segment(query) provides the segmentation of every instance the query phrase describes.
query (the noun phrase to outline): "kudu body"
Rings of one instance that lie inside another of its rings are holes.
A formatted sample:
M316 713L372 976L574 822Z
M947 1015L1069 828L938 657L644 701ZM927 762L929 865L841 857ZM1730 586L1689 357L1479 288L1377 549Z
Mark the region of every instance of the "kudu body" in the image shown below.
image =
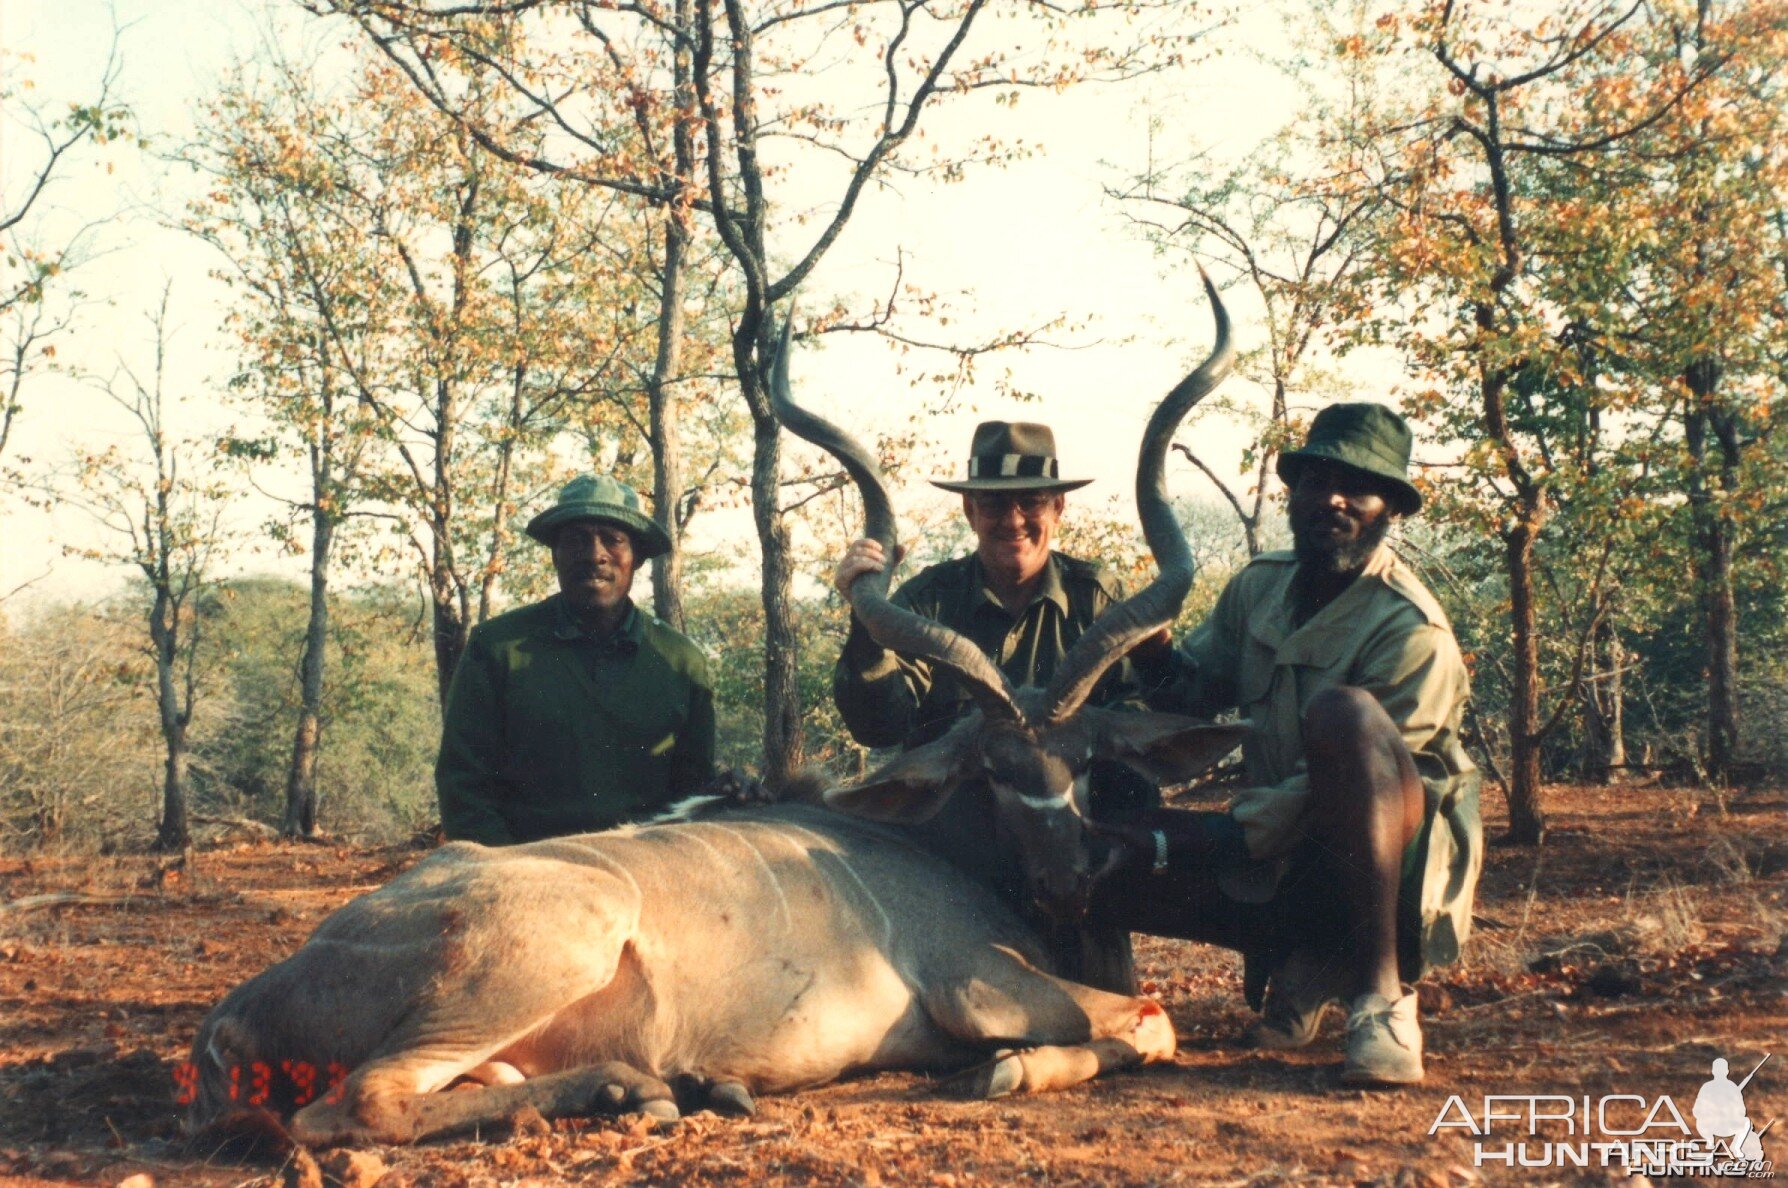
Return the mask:
M1228 363L1228 323L1212 289L1220 334L1213 356L1168 397L1151 420L1137 483L1145 528L1165 578L1107 613L1069 654L1050 689L1013 691L972 645L887 603L885 574L857 581L852 603L880 643L955 667L975 689L980 708L941 740L901 756L860 784L826 793L831 808L786 804L501 848L451 843L390 883L333 913L294 956L235 989L205 1020L194 1043L190 1130L230 1120L250 1105L297 1109L288 1129L299 1142L406 1141L500 1121L526 1105L548 1115L632 1109L674 1116L673 1082L688 1102L748 1111L751 1095L817 1084L854 1071L889 1068L956 1069L1007 1048L956 1081L981 1097L1065 1087L1124 1064L1170 1058L1175 1036L1159 1004L1058 979L1035 933L988 888L916 846L894 822L925 818L965 779L987 778L1038 900L1069 915L1083 909L1094 873L1084 826L1085 768L1096 754L1112 754L1166 779L1184 779L1237 744L1240 732L1163 715L1102 713L1080 707L1101 673L1132 644L1172 620L1190 582L1190 556L1167 508L1160 473L1167 438L1191 404L1219 380ZM892 551L892 515L878 475L854 442L794 407L786 391L786 328L775 387L783 423L838 454L864 489L870 529ZM330 1091L252 1101L250 1069L336 1068L347 1077Z
M1034 934L995 895L886 827L818 807L793 805L731 811L709 820L647 826L504 848L452 843L388 885L339 909L293 957L233 991L209 1016L194 1045L201 1086L191 1121L200 1126L240 1105L253 1068L292 1062L354 1069L335 1093L298 1111L289 1129L299 1142L406 1141L501 1120L525 1103L547 1114L654 1107L670 1113L671 1082L683 1082L685 1103L749 1104L748 1092L780 1092L878 1068L959 1069L1001 1047L1037 1048L964 1087L983 1095L1072 1084L1118 1064L1172 1056L1174 1033L1159 1005L1054 979ZM436 1093L461 1078L494 1086L469 1092Z

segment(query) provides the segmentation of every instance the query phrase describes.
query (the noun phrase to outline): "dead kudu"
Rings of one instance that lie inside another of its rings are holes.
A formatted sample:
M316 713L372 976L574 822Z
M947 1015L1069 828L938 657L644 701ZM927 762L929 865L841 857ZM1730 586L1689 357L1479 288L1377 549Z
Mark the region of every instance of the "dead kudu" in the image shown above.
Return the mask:
M1049 688L1015 690L970 642L888 603L886 574L858 580L853 607L883 645L954 668L975 692L977 710L942 739L904 754L857 785L827 792L828 806L779 804L497 849L456 842L330 916L295 955L235 989L203 1022L192 1049L189 1130L216 1133L295 1109L286 1130L299 1143L404 1142L500 1122L526 1106L549 1116L637 1110L672 1118L681 1106L748 1112L753 1093L793 1090L859 1071L895 1068L962 1070L951 1085L983 1098L1069 1086L1116 1067L1172 1057L1176 1039L1162 1008L1152 1000L1103 992L1053 976L1041 941L996 894L915 845L899 824L933 813L963 780L986 779L1037 900L1069 916L1083 909L1096 872L1085 826L1085 769L1096 755L1113 755L1166 782L1185 779L1238 743L1240 731L1163 715L1111 713L1082 707L1099 676L1134 643L1172 620L1192 581L1191 555L1166 503L1162 473L1168 439L1190 406L1221 379L1230 361L1228 322L1214 291L1218 347L1155 411L1144 437L1137 486L1145 533L1161 568L1159 580L1104 615L1075 646ZM893 513L875 465L851 438L795 407L787 396L787 331L774 385L785 426L836 454L865 493L867 532L893 554Z

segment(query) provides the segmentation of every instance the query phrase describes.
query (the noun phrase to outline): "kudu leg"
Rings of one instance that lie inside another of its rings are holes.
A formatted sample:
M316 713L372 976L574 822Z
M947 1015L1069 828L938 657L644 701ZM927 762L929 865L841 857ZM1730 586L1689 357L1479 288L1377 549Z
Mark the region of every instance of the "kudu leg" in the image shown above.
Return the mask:
M1016 1048L949 1080L947 1088L975 1097L992 1098L1019 1092L1043 1092L1070 1087L1118 1068L1171 1059L1177 1046L1172 1026L1162 1007L1151 999L1113 994L1046 974L1009 949L994 946L972 956L972 968L959 971L923 998L932 1021L953 1037L971 1044Z
M1109 1072L1131 1067L1149 1060L1130 1042L1118 1039L1104 1039L1076 1045L1044 1045L1001 1054L994 1059L967 1070L946 1082L947 1090L968 1098L990 1100L1016 1093L1040 1093L1069 1088Z
M308 1146L329 1146L360 1142L410 1143L460 1131L499 1124L529 1106L546 1118L639 1112L668 1121L680 1116L669 1085L622 1062L608 1062L522 1081L447 1092L421 1093L408 1090L414 1076L368 1068L339 1100L317 1102L295 1114L289 1131L294 1140Z

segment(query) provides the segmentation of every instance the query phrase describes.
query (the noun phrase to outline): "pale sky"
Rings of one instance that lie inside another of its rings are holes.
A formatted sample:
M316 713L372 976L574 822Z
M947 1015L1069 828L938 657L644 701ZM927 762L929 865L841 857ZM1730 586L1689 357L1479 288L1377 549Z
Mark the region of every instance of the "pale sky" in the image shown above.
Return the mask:
M1166 158L1185 153L1178 129L1195 128L1206 146L1237 160L1293 115L1291 91L1246 52L1279 32L1275 19L1258 14L1217 35L1221 54L1203 64L1126 88L1026 94L1015 110L980 103L932 122L932 135L960 133L948 120L973 119L1044 149L1036 158L945 186L900 180L898 191L872 194L807 291L880 294L888 284L897 243L905 253L907 279L944 294L972 294L960 333L1040 323L1062 314L1090 320L1074 350L1037 349L1009 360L1020 388L1042 393L1041 405L1002 400L991 384L1008 363L993 361L961 414L934 420L937 441L960 468L973 424L983 417L1046 420L1056 429L1064 473L1098 476L1088 495L1128 494L1139 430L1153 404L1208 347L1212 325L1193 274L1181 264L1159 261L1102 192L1148 160L1148 117L1161 116L1169 130L1154 151ZM172 375L190 400L188 429L216 429L231 415L214 396L232 367L218 345L219 287L206 274L218 263L207 247L160 222L179 210L182 179L125 148L104 155L113 170L84 162L57 184L47 215L61 222L104 220L94 240L105 252L79 272L79 284L96 299L58 354L93 371L110 371L115 354L141 360L149 335L142 314L171 280L178 327ZM101 74L114 23L122 27L119 96L135 108L145 129L172 145L189 136L204 98L230 63L254 54L267 27L315 45L341 39L343 27L320 28L287 5L182 0L0 0L0 46L36 57L27 68L43 103L90 97ZM9 502L0 513L0 595L34 578L28 597L87 598L115 589L123 573L61 556L61 545L93 532L79 512L43 514ZM870 409L890 428L922 397L894 378L882 345L857 339L804 354L794 366L797 391L820 410L874 430ZM8 463L26 455L43 463L117 439L125 428L99 394L54 375L29 380ZM1194 445L1223 473L1235 471L1243 431L1212 421L1200 426ZM15 193L30 145L12 119L0 131L6 194ZM1256 310L1239 287L1229 297L1240 345L1255 343ZM267 553L236 558L240 571L297 573L301 563ZM1208 483L1177 459L1169 476L1175 494L1211 494ZM247 493L234 510L246 540L270 508ZM699 551L740 528L710 516L692 544ZM903 511L935 495L922 486L901 493Z

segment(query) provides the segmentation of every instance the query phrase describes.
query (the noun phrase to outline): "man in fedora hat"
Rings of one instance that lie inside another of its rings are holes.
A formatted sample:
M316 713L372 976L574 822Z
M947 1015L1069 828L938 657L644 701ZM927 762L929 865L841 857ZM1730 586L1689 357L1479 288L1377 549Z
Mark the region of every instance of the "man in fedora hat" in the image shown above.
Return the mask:
M1456 960L1469 929L1472 899L1483 856L1477 773L1459 742L1460 718L1469 692L1466 669L1448 621L1433 596L1384 544L1392 523L1419 510L1423 499L1406 477L1412 436L1401 416L1379 404L1331 405L1316 415L1304 447L1281 454L1277 471L1288 487L1293 550L1261 555L1230 580L1209 618L1173 651L1162 636L1132 653L1154 708L1205 717L1238 710L1254 727L1243 748L1247 783L1224 812L1151 809L1141 822L1099 828L1123 842L1131 857L1096 895L1095 914L1137 931L1219 943L1246 954L1249 1003L1264 1011L1247 1036L1257 1046L1285 1049L1310 1043L1330 1002L1348 1004L1345 1083L1410 1084L1423 1076L1416 996L1404 986L1431 966Z
M1068 493L1093 480L1060 478L1053 432L1043 424L989 421L974 430L966 479L934 480L932 485L962 496L963 512L977 539L973 553L928 567L895 590L891 601L964 634L1001 667L1016 686L1045 685L1070 647L1105 609L1125 596L1120 581L1097 562L1071 557L1052 548ZM834 671L834 699L852 736L865 747L917 746L940 736L973 704L953 673L881 648L853 616L849 636ZM1017 861L992 833L992 809L977 802L977 789L963 789L919 829L927 846L1020 904L1021 900ZM1133 981L1127 934L1112 939L1059 938L1058 950L1078 980L1116 990L1129 990ZM1095 805L1102 813L1121 816L1159 800L1154 787L1120 763L1096 762L1091 783ZM881 570L887 562L878 541L853 541L835 568L834 585L846 597L857 577ZM1089 703L1140 702L1140 691L1127 660L1109 669Z
M1089 623L1122 595L1121 584L1098 563L1066 556L1052 548L1069 493L1093 480L1060 478L1052 430L1042 424L989 421L975 428L966 480L933 480L933 486L962 495L963 513L976 537L976 549L969 555L929 567L896 589L891 601L963 633L999 664L1016 685L1047 683L1058 662ZM834 699L851 734L865 747L916 746L941 735L971 704L952 673L883 650L853 617L849 638L834 671ZM835 568L834 585L845 597L858 576L883 569L886 559L877 540L853 541ZM1110 672L1102 694L1138 692L1126 664Z
M638 565L671 549L667 533L641 510L637 493L609 476L582 476L564 486L556 503L529 521L527 535L550 548L560 592L544 601L494 617L474 629L451 682L435 779L446 836L496 845L599 830L648 815L705 786L714 774L715 721L712 688L704 656L690 640L632 603L630 592Z

